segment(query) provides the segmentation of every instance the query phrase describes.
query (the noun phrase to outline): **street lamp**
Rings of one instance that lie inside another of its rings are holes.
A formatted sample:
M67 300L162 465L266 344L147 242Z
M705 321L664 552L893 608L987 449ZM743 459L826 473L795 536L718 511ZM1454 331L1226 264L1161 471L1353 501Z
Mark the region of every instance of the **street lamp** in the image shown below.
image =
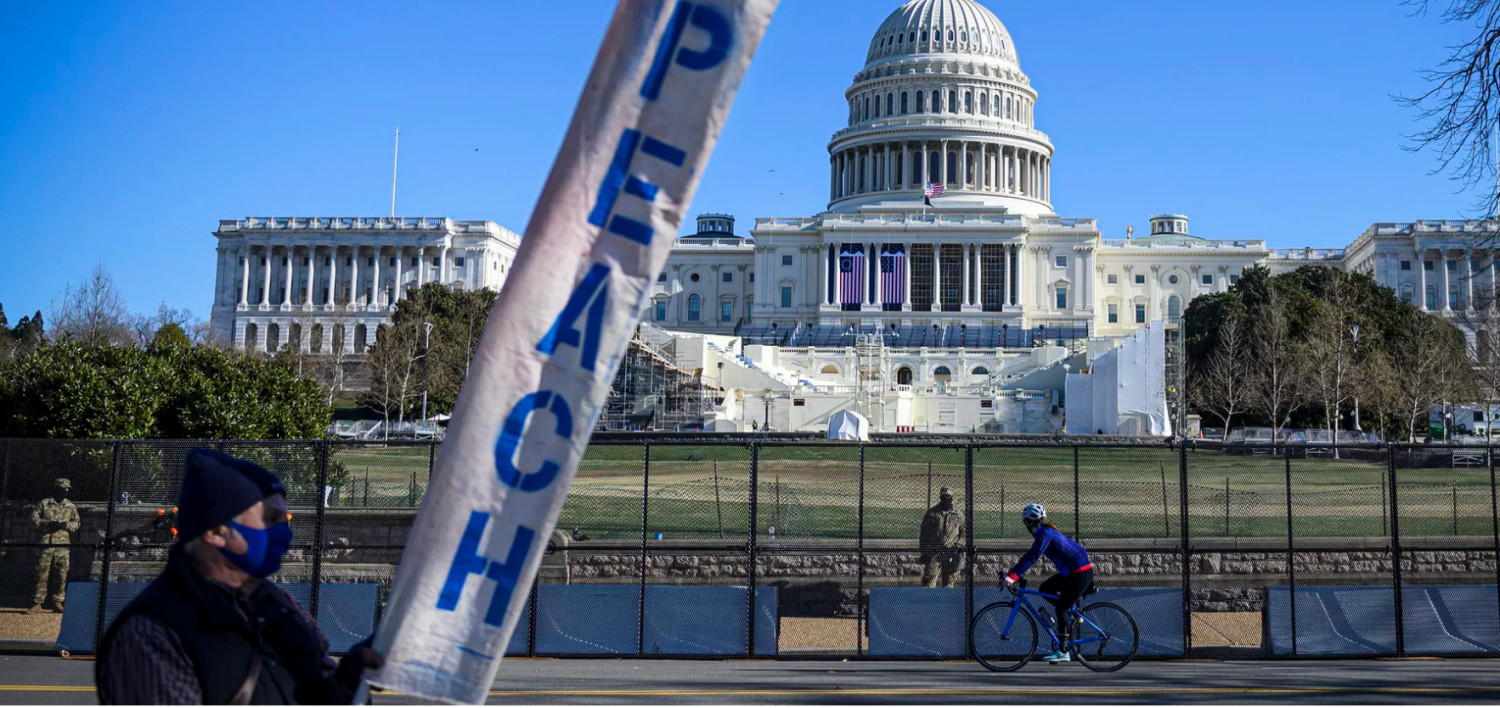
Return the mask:
M424 331L423 370L423 381L422 410L421 417L424 422L427 418L430 346L430 333L434 326L432 323L423 321Z
M1362 433L1360 421L1360 406L1357 394L1354 398L1354 431L1357 433ZM1353 352L1357 358L1358 337L1360 329L1358 324L1354 322L1350 327Z

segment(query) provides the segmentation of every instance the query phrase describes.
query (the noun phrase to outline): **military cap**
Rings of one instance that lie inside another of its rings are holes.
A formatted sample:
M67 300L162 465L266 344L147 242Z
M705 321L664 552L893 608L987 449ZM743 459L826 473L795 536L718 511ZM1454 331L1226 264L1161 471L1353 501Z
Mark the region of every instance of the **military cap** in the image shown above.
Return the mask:
M57 478L55 481L55 486L60 488L71 489L72 486L69 480L65 478Z
M939 497L946 496L952 497L953 495L951 488L945 486L940 489L939 493Z

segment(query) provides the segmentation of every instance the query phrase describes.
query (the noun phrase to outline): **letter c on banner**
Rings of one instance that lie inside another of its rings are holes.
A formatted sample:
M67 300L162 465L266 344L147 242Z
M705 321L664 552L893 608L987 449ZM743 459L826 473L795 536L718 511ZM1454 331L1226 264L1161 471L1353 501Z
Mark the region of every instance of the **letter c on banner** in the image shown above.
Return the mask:
M556 420L555 433L559 438L571 439L573 432L573 418L571 409L565 399L557 393L545 390L529 394L518 401L506 420L495 448L495 458L499 479L508 486L527 492L535 492L544 489L552 483L560 470L560 464L550 459L543 462L535 473L524 473L516 467L516 458L528 420L534 411L541 409L550 411Z

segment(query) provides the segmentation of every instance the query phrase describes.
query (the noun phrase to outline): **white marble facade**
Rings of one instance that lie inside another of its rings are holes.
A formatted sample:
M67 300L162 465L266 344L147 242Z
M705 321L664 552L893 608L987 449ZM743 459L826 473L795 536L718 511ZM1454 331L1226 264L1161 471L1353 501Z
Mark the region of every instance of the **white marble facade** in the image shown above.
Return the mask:
M1052 210L1051 173L1053 144L1034 122L1038 93L1021 70L1015 44L1000 20L973 0L910 0L890 15L873 38L864 65L845 94L850 120L830 140L829 204L814 216L757 218L747 237L733 234L733 218L710 214L699 220L699 233L678 239L665 272L656 285L644 319L670 329L715 334L751 334L811 327L876 329L925 326L1086 329L1089 336L1121 336L1153 320L1174 321L1195 296L1225 290L1254 264L1282 273L1305 264L1369 272L1414 304L1441 313L1467 308L1474 290L1496 283L1492 257L1472 253L1473 244L1489 242L1495 223L1440 221L1373 225L1344 249L1272 249L1264 239L1219 240L1193 235L1184 214L1150 216L1148 232L1107 239L1094 219L1060 217ZM947 192L924 205L924 186L943 184ZM848 271L860 282L850 289Z
M345 218L256 217L221 221L214 234L218 241L218 262L210 328L214 337L241 349L273 353L294 340L308 353L334 352L336 333L342 333L342 351L360 355L373 344L378 326L388 323L405 291L432 281L458 288L500 290L513 263L521 237L489 221L456 221L444 218Z

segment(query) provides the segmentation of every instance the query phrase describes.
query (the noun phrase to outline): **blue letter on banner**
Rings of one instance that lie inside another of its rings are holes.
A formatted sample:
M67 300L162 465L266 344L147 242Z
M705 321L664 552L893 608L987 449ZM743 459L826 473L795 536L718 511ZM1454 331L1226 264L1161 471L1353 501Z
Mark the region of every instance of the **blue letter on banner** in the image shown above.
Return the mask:
M538 344L537 351L551 356L555 354L559 344L580 348L580 364L586 370L592 372L596 369L603 320L607 306L609 267L596 262L575 289L564 309L550 330ZM584 332L580 334L575 324L586 308L588 309Z
M505 614L517 584L522 569L529 554L535 535L535 531L525 526L518 526L510 551L504 564L494 561L490 562L486 575L497 584L484 620L486 624L498 627L503 624Z
M687 157L686 151L641 133L634 129L625 129L599 190L596 203L588 219L589 224L600 227L608 226L609 231L645 245L650 246L654 232L650 225L631 218L618 215L609 218L622 191L649 203L655 202L659 187L630 172L637 150L676 167L682 167Z
M495 458L499 479L508 486L527 492L536 492L550 485L560 470L560 465L552 460L545 460L536 473L526 474L517 469L515 460L527 422L534 410L539 409L549 410L556 419L555 434L563 439L571 439L573 432L573 418L571 409L563 396L545 390L529 394L518 401L505 421L495 449Z
M444 584L441 588L437 608L441 610L452 611L457 608L468 575L485 573L488 560L477 552L490 516L488 512L473 511L458 546Z

